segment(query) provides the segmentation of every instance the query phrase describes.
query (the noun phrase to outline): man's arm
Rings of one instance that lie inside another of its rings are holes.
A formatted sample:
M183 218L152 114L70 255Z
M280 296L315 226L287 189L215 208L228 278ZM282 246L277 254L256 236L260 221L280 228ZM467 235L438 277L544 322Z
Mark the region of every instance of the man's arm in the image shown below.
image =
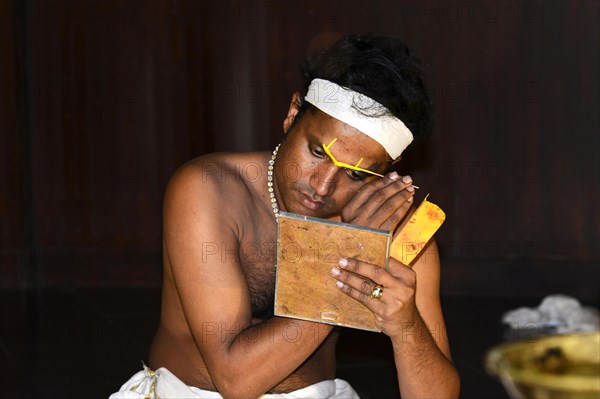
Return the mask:
M340 262L340 268L332 273L338 280L340 289L372 310L375 316L377 325L392 341L400 391L403 398L441 398L445 399L458 397L460 384L458 374L451 361L448 341L439 299L439 259L435 241L432 240L417 259L412 269L394 259L390 259L389 272L379 267L352 259ZM370 293L373 288L373 281L385 287L383 297L377 301L370 297Z
M417 259L412 268L415 278L415 298L416 304L413 322L405 322L400 333L396 332L391 337L401 394L403 398L441 398L446 399L459 397L460 383L458 374L452 363L447 333L441 308L439 291L440 283L440 266L438 250L435 241L431 240ZM398 268L411 270L399 262Z
M405 398L451 398L458 397L460 381L457 372L450 360L450 352L439 297L440 273L439 257L436 242L432 239L410 268L395 259L390 259L389 272L379 267L351 259L332 271L342 291L365 305L374 313L378 327L391 338L401 394ZM348 203L342 212L342 220L371 227L394 231L409 212L413 199L412 179L408 176L401 177L393 172L382 178L365 184ZM369 296L376 283L384 287L384 295L378 302Z
M275 317L259 324L252 325L251 307L249 289L240 261L233 253L239 253L238 225L232 222L235 214L235 205L231 191L232 187L224 188L222 182L206 180L193 166L186 166L176 173L170 183L165 197L164 218L164 237L166 252L172 267L174 278L188 324L214 384L224 397L258 397L289 375L314 352L332 329L315 323ZM208 246L226 251L209 257L206 250ZM292 331L294 340L288 339Z

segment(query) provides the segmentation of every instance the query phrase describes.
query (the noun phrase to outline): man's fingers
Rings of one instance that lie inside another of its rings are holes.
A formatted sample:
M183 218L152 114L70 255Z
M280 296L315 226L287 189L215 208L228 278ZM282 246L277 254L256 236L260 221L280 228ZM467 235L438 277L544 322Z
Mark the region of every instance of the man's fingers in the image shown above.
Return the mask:
M367 278L377 284L385 285L388 281L389 276L385 269L381 267L367 263L361 262L355 259L351 258L347 258L343 257L338 262L339 267L342 269ZM369 292L373 289L371 286Z
M385 228L392 230L400 221L410 206L414 192L412 185L412 180L408 175L401 178L396 174L394 178L393 173L381 179L364 185L361 189L349 202L342 212L342 219L347 222L371 226L377 228ZM400 219L395 222L394 219ZM408 202L406 206L403 205Z
M342 291L359 302L363 304L373 311L374 311L375 302L379 302L384 298L377 300L372 298L372 294L377 284L370 279L335 267L331 269L331 274L339 280L336 283L337 287Z
M388 267L388 273L392 276L401 280L403 284L410 287L414 287L416 283L416 274L414 270L410 267L404 264L398 260L390 257Z
M395 230L408 211L413 202L413 197L412 193L402 190L386 200L386 202L379 207L374 213L371 219L379 222L379 228L389 230Z
M396 181L401 180L399 175L394 171L380 179L377 179L371 182L364 184L353 198L349 201L348 205L351 207L359 207L367 201L373 194L375 192L384 188L388 186Z
M371 296L370 291L367 293L354 287L347 283L344 283L338 280L336 283L338 287L342 291L349 296L353 298L364 305L372 311L374 311L374 308L379 305L378 301L374 300Z

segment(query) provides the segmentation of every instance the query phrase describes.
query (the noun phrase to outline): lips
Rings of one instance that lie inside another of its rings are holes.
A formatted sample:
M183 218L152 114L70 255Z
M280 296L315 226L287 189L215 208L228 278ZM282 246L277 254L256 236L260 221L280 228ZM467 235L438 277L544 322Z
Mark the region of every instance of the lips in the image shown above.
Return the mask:
M305 193L301 192L300 193L300 201L303 206L310 210L315 211L316 211L324 207L325 204L321 201L314 200L311 196Z

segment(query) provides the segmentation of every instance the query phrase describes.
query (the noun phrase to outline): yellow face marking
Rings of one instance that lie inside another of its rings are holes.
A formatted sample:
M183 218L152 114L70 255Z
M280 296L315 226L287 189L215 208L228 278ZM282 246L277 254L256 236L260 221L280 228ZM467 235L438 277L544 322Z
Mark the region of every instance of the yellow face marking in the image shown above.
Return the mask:
M330 150L331 146L338 140L335 138L327 145L323 143L322 147L335 166L356 171L362 172L374 175L379 177L383 177L383 175L363 168L358 167L363 160L363 158L360 158L356 165L353 165L338 161L333 155Z

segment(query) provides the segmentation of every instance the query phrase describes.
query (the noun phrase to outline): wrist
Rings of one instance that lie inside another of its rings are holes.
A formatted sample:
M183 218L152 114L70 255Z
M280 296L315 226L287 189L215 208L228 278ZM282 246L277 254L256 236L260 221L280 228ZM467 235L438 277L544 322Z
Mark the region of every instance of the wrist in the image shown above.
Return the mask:
M390 337L394 347L407 346L416 346L428 340L430 335L429 331L423 320L417 315L413 321L402 322L400 328L395 335Z

